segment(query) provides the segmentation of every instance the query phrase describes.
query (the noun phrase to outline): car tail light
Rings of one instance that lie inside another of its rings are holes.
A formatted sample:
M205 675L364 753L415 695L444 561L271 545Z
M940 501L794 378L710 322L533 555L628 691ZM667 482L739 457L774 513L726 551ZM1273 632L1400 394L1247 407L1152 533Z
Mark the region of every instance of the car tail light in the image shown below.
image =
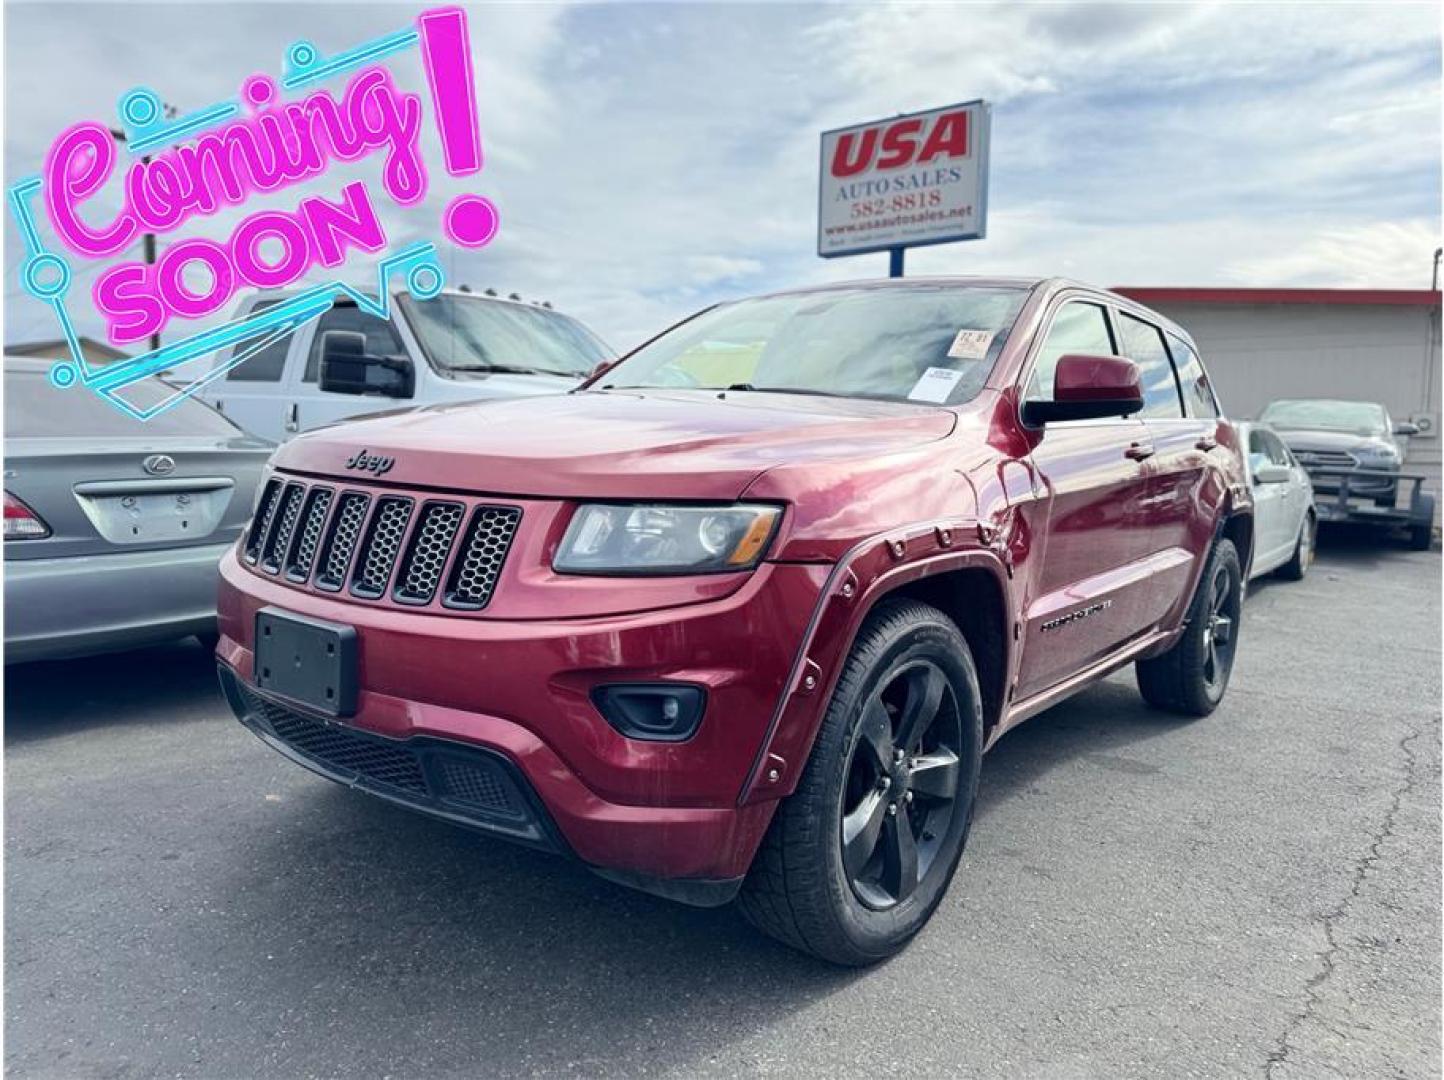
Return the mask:
M50 528L34 511L7 490L4 494L4 540L42 538L50 535Z

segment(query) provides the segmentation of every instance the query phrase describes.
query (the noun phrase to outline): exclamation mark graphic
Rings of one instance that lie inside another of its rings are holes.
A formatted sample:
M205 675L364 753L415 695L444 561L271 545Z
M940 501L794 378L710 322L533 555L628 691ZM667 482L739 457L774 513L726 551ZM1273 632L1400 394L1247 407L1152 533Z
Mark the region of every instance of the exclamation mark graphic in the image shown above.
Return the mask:
M461 177L479 172L483 164L475 85L465 11L459 8L440 8L423 13L418 20L422 56L430 87L446 170L452 176ZM496 235L499 214L489 199L473 194L463 194L448 204L442 216L445 235L460 246L483 247Z

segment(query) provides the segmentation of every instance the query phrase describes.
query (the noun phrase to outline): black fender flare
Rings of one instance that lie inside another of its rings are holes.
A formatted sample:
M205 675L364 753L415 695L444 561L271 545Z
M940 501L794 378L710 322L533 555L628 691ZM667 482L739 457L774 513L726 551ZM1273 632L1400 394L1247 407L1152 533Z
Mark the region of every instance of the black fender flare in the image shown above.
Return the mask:
M739 805L782 798L792 793L809 756L826 707L847 657L866 617L879 602L902 586L924 578L961 569L983 568L992 574L1002 592L1005 610L1013 610L1012 578L1000 530L968 518L913 525L874 536L857 544L833 565L811 616L765 734L739 796ZM1013 663L1012 631L1003 634L1006 665Z

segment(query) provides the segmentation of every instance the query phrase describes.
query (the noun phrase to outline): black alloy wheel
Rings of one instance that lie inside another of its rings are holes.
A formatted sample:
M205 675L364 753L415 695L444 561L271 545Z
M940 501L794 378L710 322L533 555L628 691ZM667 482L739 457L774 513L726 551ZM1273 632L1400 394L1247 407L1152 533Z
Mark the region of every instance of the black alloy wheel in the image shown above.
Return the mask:
M909 898L934 865L958 796L962 731L958 704L945 674L929 660L920 660L898 671L866 704L849 765L844 792L840 839L845 876L856 895L869 908L881 911Z
M983 739L983 711L978 672L967 640L946 613L916 600L892 598L881 601L863 624L843 666L796 790L780 804L739 895L740 910L753 925L795 948L831 962L853 966L876 963L899 951L925 925L943 898L964 850L974 811Z
M1136 670L1140 692L1150 704L1170 712L1197 717L1209 715L1222 700L1229 681L1239 637L1243 597L1242 565L1235 545L1225 536L1216 541L1193 595L1181 635L1164 653L1137 661Z
M1236 586L1231 566L1221 563L1212 569L1206 619L1203 630L1204 654L1203 677L1211 692L1221 694L1231 671L1237 636L1236 632L1241 608L1242 590Z

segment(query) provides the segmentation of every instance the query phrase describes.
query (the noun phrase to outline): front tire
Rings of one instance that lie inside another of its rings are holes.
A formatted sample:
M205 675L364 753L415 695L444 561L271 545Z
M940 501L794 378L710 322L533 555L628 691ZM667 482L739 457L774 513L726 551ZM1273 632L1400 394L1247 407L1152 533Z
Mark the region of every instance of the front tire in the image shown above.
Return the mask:
M1311 510L1305 515L1292 557L1277 572L1280 577L1292 581L1302 580L1312 564L1317 536L1317 522L1314 514Z
M1183 634L1166 653L1136 663L1137 682L1142 695L1152 706L1183 715L1201 717L1210 714L1222 700L1231 672L1238 636L1243 594L1241 563L1232 541L1221 537L1215 544L1190 605Z
M974 808L982 746L982 710L977 672L966 639L941 611L916 601L885 600L866 621L848 657L796 791L779 808L738 897L742 913L758 929L799 950L839 965L858 966L876 963L899 951L926 923L944 895L966 843Z

